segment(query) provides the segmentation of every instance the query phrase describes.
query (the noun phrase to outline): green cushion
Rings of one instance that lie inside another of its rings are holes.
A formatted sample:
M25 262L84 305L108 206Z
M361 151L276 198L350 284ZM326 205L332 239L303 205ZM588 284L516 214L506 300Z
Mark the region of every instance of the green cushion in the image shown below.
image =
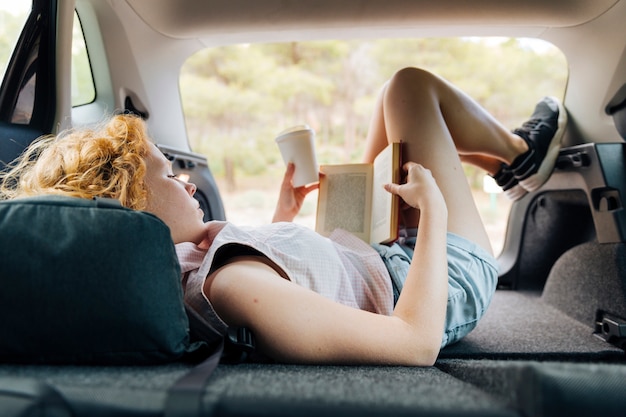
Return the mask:
M184 308L179 265L168 227L159 219L151 214L122 208L117 201L104 199L90 200L57 196L40 196L0 202L0 362L122 364L156 363L177 359L198 346L190 346L188 321Z

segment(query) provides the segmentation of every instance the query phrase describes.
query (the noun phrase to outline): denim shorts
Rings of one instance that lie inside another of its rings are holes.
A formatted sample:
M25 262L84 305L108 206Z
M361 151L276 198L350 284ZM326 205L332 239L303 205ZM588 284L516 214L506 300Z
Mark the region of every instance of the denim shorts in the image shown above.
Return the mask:
M495 258L481 247L462 237L452 233L447 234L448 282L448 294L447 311L441 347L457 342L474 328L489 306L497 284L498 274L498 267ZM394 293L394 306L397 301L407 275L413 254L413 250L415 243L415 230L411 236L402 239L390 246L376 244L372 245L380 254L390 274Z

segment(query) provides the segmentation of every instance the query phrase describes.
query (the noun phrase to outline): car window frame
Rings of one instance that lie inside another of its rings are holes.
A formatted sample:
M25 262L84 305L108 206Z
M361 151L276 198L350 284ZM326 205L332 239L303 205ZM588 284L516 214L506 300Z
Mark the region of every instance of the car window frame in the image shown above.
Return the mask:
M57 30L54 23L58 4L58 0L33 0L31 11L24 25L8 64L0 89L0 121L13 125L22 124L43 131L50 131L56 115L56 83L55 46ZM24 88L34 75L35 81L32 112L27 123L14 123L12 120L21 95L25 93Z

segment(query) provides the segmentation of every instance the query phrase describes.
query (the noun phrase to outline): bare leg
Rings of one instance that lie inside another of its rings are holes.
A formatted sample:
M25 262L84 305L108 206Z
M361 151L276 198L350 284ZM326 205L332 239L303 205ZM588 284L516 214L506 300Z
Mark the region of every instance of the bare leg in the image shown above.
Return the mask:
M420 163L431 171L439 186L448 206L448 231L464 237L491 251L491 246L477 209L461 165L461 158L482 168L494 175L502 162L508 164L528 149L525 141L510 132L468 96L446 81L428 72L413 68L407 68L396 73L383 89L370 127L364 160L371 161L391 141L404 141L404 160ZM419 213L413 210L405 213L406 224L417 224Z

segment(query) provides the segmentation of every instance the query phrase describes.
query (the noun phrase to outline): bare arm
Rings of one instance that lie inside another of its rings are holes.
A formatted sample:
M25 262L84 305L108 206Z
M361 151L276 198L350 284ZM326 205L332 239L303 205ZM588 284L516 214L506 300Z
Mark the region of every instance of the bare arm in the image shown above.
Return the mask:
M272 222L280 222L282 221L291 222L299 212L306 196L312 191L319 188L319 184L316 184L294 188L292 185L292 180L295 170L295 166L293 163L289 163L285 172L281 186L280 193L276 208L273 217Z
M448 282L447 281L448 274L446 242L447 238L447 208L443 197L429 171L419 164L408 162L404 167L408 172L408 183L401 185L391 184L385 185L388 191L400 195L407 204L420 210L419 231L411 264L407 278L394 311L394 315L415 326L415 320L421 321L424 328L423 337L430 340L424 342L439 351L443 333L446 311Z
M234 262L221 268L206 281L205 291L217 312L228 324L247 326L255 333L261 350L278 359L290 362L321 363L354 363L420 365L432 365L436 360L441 342L447 297L446 229L447 209L430 173L419 166L415 169L409 166L409 184L388 187L389 191L406 196L407 203L421 209L422 215L419 235L415 250L416 261L412 265L399 301L392 316L379 315L344 306L281 278L272 268L261 262L247 259ZM419 197L413 197L413 193L419 193Z

